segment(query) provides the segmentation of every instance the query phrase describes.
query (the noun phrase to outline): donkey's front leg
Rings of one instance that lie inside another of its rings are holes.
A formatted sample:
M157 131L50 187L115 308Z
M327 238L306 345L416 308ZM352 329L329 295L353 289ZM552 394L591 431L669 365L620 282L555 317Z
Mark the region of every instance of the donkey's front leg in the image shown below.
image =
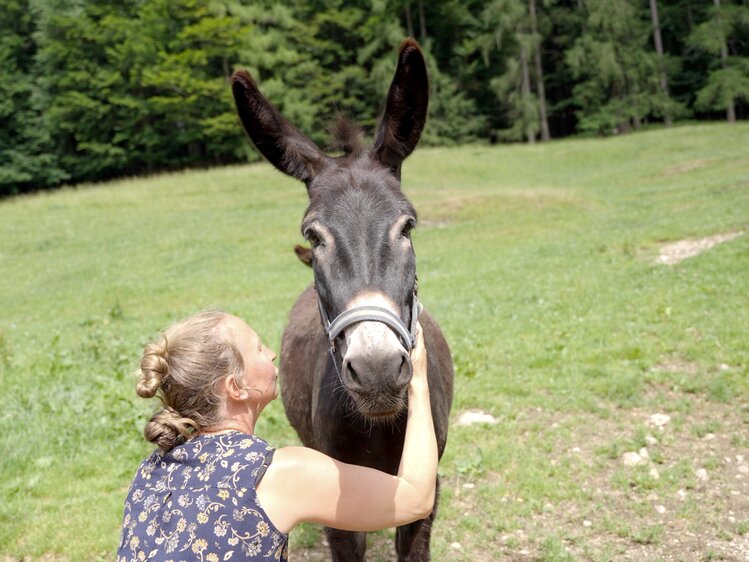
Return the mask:
M428 518L406 525L397 528L396 535L396 549L398 556L398 562L427 562L431 560L430 553L430 544L431 528L435 513L433 511Z
M439 495L439 476L437 480L435 499L435 504L431 513L426 519L417 521L410 524L398 527L396 533L396 549L398 556L398 562L428 562L431 560L430 551L430 541L432 525L437 513L437 506Z
M329 545L333 562L363 562L365 558L366 544L366 533L345 531L326 527L325 532Z

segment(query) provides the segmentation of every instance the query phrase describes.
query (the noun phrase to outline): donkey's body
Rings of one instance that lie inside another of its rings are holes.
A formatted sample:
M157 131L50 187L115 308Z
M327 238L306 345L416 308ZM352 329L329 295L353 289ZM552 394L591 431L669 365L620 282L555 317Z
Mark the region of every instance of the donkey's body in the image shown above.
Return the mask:
M355 414L327 350L328 343L320 321L316 294L313 286L309 286L301 295L291 311L289 322L284 332L281 349L282 398L288 419L305 445L316 449L344 462L367 466L393 474L397 473L402 451L406 422L405 412L392 423L375 424ZM427 354L430 397L440 458L447 440L447 428L453 388L453 368L448 346L437 324L425 310L420 317ZM400 560L429 561L429 540L432 522L436 513L436 508L428 519L398 529L396 547ZM364 533L353 533L334 530L327 530L334 560L347 561L364 560Z
M399 63L372 149L366 151L349 128L348 140L341 143L346 153L338 158L329 157L286 121L260 93L249 75L240 71L233 76L234 95L242 122L257 148L282 171L306 183L310 202L302 223L302 232L312 244L312 250L296 249L301 259L313 267L315 284L304 291L293 307L281 346L282 397L288 418L304 444L342 461L367 466L396 475L400 463L407 416L406 388L411 376L410 344L388 323L364 319L348 325L331 345L320 318L360 309L382 309L405 326L417 314L415 257L409 234L416 221L416 212L400 190L400 165L418 141L426 116L428 89L424 62L417 44L407 39L401 46ZM445 448L453 385L453 368L448 346L436 322L424 311L420 317L427 354L431 404L440 457ZM397 529L396 549L400 560L429 560L429 539L434 510L428 518ZM326 529L334 561L363 561L365 534Z

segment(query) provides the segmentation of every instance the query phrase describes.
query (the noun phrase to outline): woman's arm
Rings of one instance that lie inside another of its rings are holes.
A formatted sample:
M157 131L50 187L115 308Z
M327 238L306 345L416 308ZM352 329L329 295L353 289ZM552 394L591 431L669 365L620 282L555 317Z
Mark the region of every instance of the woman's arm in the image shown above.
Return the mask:
M283 532L288 532L298 523L305 521L318 523L344 530L367 531L402 525L428 516L434 505L438 456L428 390L426 359L422 335L420 328L417 344L412 354L413 374L408 391L408 419L399 473L395 476L370 468L339 462L317 451L303 447L287 447L278 449L257 491L259 501L276 527Z

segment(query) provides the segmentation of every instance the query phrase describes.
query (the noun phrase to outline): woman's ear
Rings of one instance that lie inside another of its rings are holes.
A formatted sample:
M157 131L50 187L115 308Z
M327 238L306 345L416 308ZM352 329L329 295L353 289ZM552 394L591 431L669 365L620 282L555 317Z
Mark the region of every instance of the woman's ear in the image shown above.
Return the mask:
M237 374L231 373L224 378L223 385L225 394L228 399L239 401L243 401L247 399L249 395L249 391L244 386L238 379Z

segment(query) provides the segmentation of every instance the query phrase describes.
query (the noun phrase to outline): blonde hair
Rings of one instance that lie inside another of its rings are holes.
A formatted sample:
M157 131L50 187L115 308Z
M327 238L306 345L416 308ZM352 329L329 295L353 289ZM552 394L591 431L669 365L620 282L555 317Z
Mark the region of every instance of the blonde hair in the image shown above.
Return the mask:
M169 450L196 432L215 425L221 421L222 407L222 398L217 392L217 382L230 374L235 374L241 378L244 372L244 361L235 343L219 325L229 315L221 311L207 311L198 313L172 325L161 334L157 342L148 344L145 348L138 373L139 379L136 385L136 393L143 398L150 398L158 394L163 407L154 414L144 428L145 438L159 446L163 450Z

